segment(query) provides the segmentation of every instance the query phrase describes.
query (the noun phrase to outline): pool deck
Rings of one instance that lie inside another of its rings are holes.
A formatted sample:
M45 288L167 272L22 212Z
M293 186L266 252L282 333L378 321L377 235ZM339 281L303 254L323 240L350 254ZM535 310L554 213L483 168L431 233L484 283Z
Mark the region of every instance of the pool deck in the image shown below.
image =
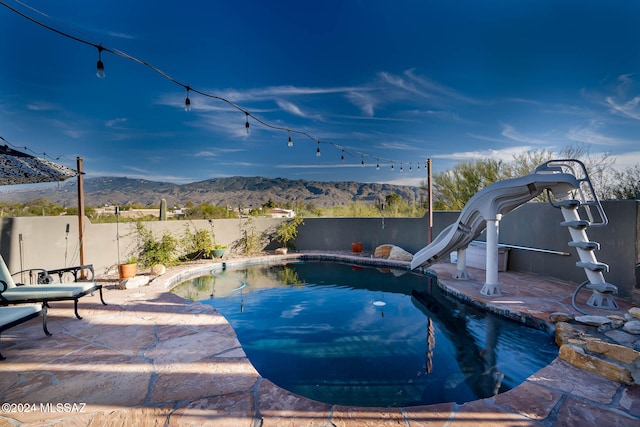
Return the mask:
M72 303L53 303L48 315L50 338L44 335L39 320L35 319L4 332L0 344L0 351L8 359L0 362L0 386L2 401L16 404L0 414L0 427L22 425L101 426L105 425L202 426L452 426L640 426L640 388L625 385L576 368L558 359L528 378L524 383L508 392L489 398L458 405L453 403L401 408L363 408L332 405L312 401L281 389L259 375L245 355L230 325L215 309L197 302L186 302L167 289L192 275L209 271L215 263L200 263L172 268L145 287L128 290L117 289L115 280L107 278L99 280L105 286L104 298L110 305L102 306L97 295L80 299L79 310L83 320L74 318ZM571 307L571 296L575 287L547 278L512 272L499 273L503 297L487 298L480 294L485 271L469 268L471 280L461 281L449 279L456 266L442 262L431 267L448 288L474 300L498 306L547 322L549 313L559 311L578 314ZM582 306L594 314L621 314L631 306L628 302L618 299L621 309L615 312Z

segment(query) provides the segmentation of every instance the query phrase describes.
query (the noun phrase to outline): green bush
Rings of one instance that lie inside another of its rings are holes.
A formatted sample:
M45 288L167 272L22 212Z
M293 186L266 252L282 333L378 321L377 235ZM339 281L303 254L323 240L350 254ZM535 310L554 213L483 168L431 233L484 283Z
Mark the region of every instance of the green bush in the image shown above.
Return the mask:
M181 258L192 260L206 258L210 258L212 250L218 248L214 241L215 238L209 230L197 230L193 233L191 232L189 227L185 226L185 231L181 239L182 247L184 254Z
M298 227L304 223L303 218L299 216L297 216L292 219L284 221L280 224L276 231L276 240L282 243L285 247L289 247L289 242L295 239L297 235L298 231Z
M178 261L176 255L178 247L178 241L170 232L165 231L160 239L156 239L151 231L140 222L136 222L136 231L138 235L140 250L138 261L143 267L148 267L157 264L162 264L166 266L175 265Z

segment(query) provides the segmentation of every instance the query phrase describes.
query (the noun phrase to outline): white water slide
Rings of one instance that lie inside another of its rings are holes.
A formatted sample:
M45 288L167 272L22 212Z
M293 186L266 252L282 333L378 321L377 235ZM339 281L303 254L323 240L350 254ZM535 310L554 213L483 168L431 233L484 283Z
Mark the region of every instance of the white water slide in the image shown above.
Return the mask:
M594 252L600 249L599 243L590 241L586 233L586 228L606 225L608 221L590 180L585 165L580 161L573 159L549 161L539 166L534 173L521 177L497 182L486 187L474 195L465 206L456 222L444 229L432 243L415 254L411 263L411 269L430 264L453 251L458 250L458 263L455 278L462 279L468 278L466 270L466 247L486 229L486 281L480 293L494 297L501 295L498 279L498 230L501 217L547 190L554 196L548 198L553 207L560 208L564 221L559 224L567 228L572 238L568 245L576 249L580 260L575 265L584 269L587 279L577 290L584 286L594 291L587 304L599 308L618 309L612 294L617 294L617 287L606 282L603 273L609 270L609 265L597 261ZM586 213L586 220L580 216L579 209Z
M411 263L411 269L430 264L453 251L465 248L484 231L487 226L487 221L494 221L541 194L545 189L549 189L557 198L564 199L568 193L579 188L579 181L573 174L558 172L554 170L540 170L535 173L517 178L500 181L487 186L473 196L464 207L456 222L445 228L436 238L433 242L415 254Z

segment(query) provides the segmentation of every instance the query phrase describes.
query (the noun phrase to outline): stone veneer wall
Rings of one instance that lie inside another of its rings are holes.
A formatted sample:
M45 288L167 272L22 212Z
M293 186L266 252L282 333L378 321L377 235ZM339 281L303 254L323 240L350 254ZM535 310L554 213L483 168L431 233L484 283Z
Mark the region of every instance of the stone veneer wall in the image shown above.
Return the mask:
M560 348L558 357L577 367L625 384L640 384L640 308L632 308L622 316L617 315L603 316L573 316L562 313L556 313L552 315L552 321L556 322L556 342Z

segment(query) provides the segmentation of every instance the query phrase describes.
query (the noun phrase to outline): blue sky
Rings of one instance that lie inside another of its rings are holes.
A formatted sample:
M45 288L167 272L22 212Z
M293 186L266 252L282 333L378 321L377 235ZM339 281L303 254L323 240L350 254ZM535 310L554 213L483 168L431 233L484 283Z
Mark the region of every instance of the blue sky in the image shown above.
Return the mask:
M432 158L434 173L450 169L457 162L489 157L510 160L515 153L544 147L555 152L570 144L587 144L592 154L610 152L620 169L640 163L640 53L640 2L538 0L510 1L276 1L86 1L0 0L0 135L14 145L59 158L58 162L74 168L76 156L82 156L87 177L115 176L184 183L225 176L261 176L328 181L391 182L416 185L426 178L425 161ZM106 78L96 78L97 48L47 30L4 7L2 2L50 26L88 42L131 55L165 72L182 85L175 84L142 64L103 51ZM184 111L186 89L181 85L233 102L240 110L225 102L190 92L191 112ZM294 147L287 147L288 133L261 125L254 117L272 126L293 130ZM245 133L245 111L250 112L250 134Z

